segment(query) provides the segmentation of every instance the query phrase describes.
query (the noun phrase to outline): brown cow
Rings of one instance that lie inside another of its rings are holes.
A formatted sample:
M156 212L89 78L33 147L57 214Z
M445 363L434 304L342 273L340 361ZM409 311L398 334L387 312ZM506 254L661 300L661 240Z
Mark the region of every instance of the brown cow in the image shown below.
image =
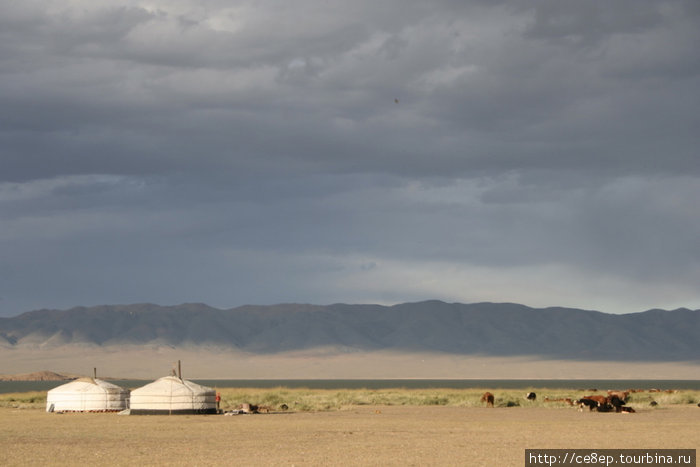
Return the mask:
M598 402L599 405L604 405L608 403L608 399L606 396L598 395L588 395L581 398L583 399L594 400L592 401Z
M582 398L579 402L579 407L581 411L583 409L583 405L581 403L589 407L589 410L595 410L599 412L607 412L614 408L609 404L609 398L605 396L599 395L587 395ZM586 402L590 401L591 403Z
M481 402L485 402L487 405L487 407L494 407L494 396L493 394L489 392L485 392L482 396L480 400Z
M618 391L608 390L607 393L609 397L617 397L621 400L626 402L629 395L629 391Z

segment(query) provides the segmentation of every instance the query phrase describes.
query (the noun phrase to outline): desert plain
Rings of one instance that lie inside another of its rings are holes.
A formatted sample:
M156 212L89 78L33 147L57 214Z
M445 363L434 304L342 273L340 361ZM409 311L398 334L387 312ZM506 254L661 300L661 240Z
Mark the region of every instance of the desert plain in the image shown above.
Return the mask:
M349 404L339 409L312 411L293 411L248 415L123 416L112 413L81 413L49 414L38 404L23 406L6 405L0 408L0 465L240 465L244 466L397 465L524 466L525 449L561 448L566 449L697 449L700 445L700 408L694 403L675 403L654 407L638 406L635 414L583 412L564 404L547 405L539 402L535 405L490 408L477 406Z
M136 346L95 346L65 345L58 347L0 347L0 374L25 373L49 369L65 374L92 375L95 366L99 375L128 379L133 378L154 379L169 374L178 361L182 361L183 377L197 379L483 379L617 379L640 380L649 379L696 380L700 374L700 361L622 361L570 360L529 356L508 356L460 355L436 352L398 352L389 350L344 352L334 348L322 348L266 354L253 354L225 348L204 347Z

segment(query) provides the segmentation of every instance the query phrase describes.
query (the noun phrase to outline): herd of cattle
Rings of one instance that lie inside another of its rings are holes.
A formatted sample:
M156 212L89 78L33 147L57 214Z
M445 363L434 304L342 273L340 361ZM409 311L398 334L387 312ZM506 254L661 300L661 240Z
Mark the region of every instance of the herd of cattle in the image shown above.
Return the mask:
M630 394L644 391L639 389L630 389L625 391L618 391L608 390L606 395L599 394L593 395L586 395L577 400L573 400L570 398L560 398L552 399L545 397L543 402L558 402L565 403L572 406L578 406L580 412L586 408L590 411L625 413L635 413L634 409L626 405ZM495 396L490 392L485 392L479 400L488 407L494 407ZM525 400L534 401L538 398L535 392L530 392L525 395ZM656 389L652 389L648 392L661 392L661 390ZM673 390L666 390L665 392L669 393L678 392ZM654 406L658 404L652 400L650 405ZM597 389L591 389L590 392L597 392Z

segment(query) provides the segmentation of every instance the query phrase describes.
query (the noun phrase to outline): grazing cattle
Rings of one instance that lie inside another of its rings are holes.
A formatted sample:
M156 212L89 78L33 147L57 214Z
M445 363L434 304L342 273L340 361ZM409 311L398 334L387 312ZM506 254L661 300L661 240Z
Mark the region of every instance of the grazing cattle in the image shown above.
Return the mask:
M582 398L584 399L588 399L596 401L600 405L604 405L608 403L608 399L606 396L598 395L587 395Z
M493 394L489 392L485 392L482 396L480 400L481 402L485 402L487 405L487 407L494 407L494 396Z
M595 409L600 405L597 401L585 398L581 398L583 399L576 400L575 402L579 407L579 411L583 411L584 407L588 407L590 412L591 411Z
M526 394L525 399L532 401L536 400L536 393L532 392L530 392Z
M615 396L610 396L608 399L608 405L614 407L616 412L619 413L621 412L624 405L625 405L625 401L619 398L618 396L614 395Z
M626 401L629 395L629 391L616 391L608 390L607 392L609 397L618 397L621 401Z
M614 411L617 413L635 413L635 410L630 407L625 406L626 402L616 395L607 397L594 395L592 396L586 396L574 402L579 406L579 411L583 411L583 407L588 407L590 411L595 410L599 412L609 412Z
M658 402L657 402L653 400L650 402L650 406L654 407L658 405Z

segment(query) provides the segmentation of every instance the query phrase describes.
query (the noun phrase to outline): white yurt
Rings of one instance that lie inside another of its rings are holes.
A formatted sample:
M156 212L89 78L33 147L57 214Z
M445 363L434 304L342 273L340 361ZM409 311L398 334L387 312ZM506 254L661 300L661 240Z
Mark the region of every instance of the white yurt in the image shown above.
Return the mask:
M142 387L131 391L130 408L130 414L217 414L216 393L214 389L197 384L177 376L166 376Z
M50 390L47 394L47 412L116 412L129 408L129 391L114 384L95 378L80 378Z

